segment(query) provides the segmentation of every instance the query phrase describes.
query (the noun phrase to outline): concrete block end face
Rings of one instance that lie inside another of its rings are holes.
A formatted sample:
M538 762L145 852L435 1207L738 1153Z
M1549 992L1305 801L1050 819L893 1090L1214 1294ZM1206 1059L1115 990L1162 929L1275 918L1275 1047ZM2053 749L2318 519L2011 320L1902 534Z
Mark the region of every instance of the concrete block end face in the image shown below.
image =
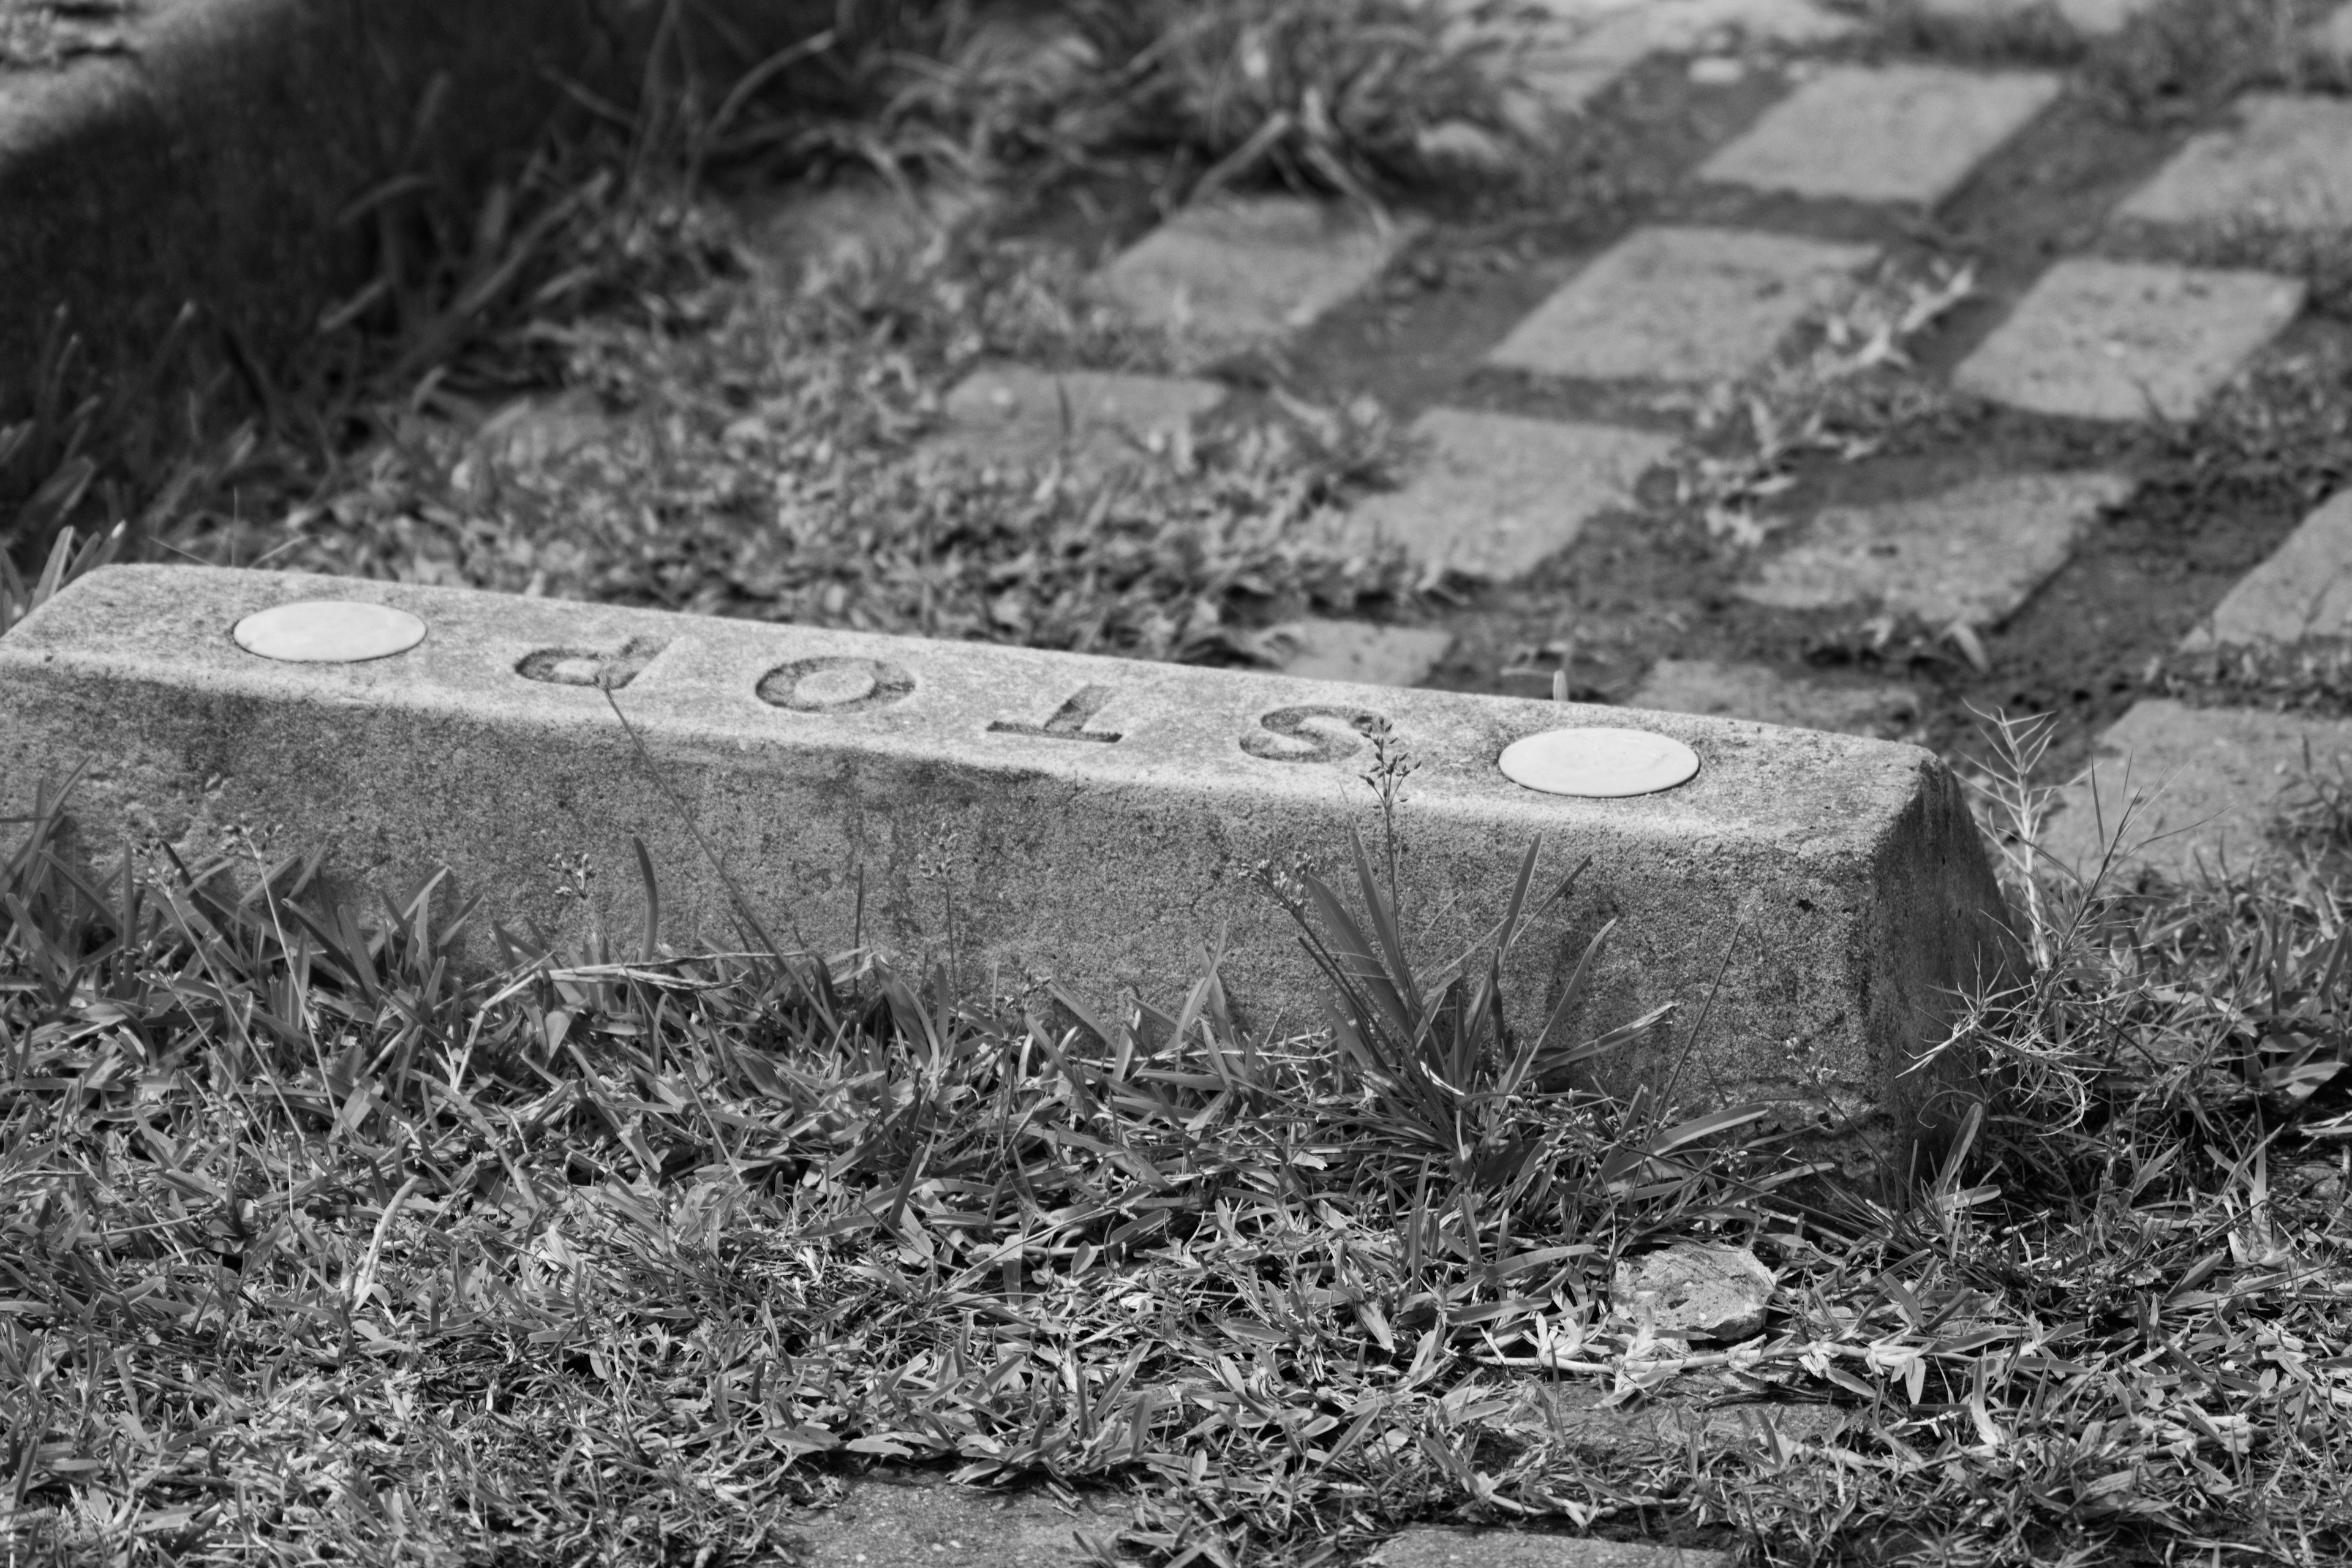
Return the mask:
M1321 1018L1323 989L1261 871L1307 862L1352 896L1348 829L1373 832L1367 734L1384 720L1418 761L1402 821L1407 924L1431 928L1419 957L1433 969L1492 928L1528 843L1541 838L1547 880L1592 857L1572 899L1522 942L1507 979L1513 1026L1538 1028L1593 934L1620 922L1567 1028L1587 1037L1672 1001L1675 1023L1606 1064L1612 1086L1668 1080L1691 1101L1780 1101L1890 1171L1906 1170L1923 1131L1954 1121L1968 1073L1930 1085L1900 1070L1944 1036L1968 978L2000 963L1999 893L1950 776L1915 747L1724 720L1465 696L269 573L142 565L91 574L0 638L0 811L23 809L38 785L85 767L73 804L89 854L236 859L325 848L340 887L400 896L446 865L457 896L485 895L472 963L488 967L490 923L576 933L592 910L614 931L643 919L632 837L645 840L662 879L664 938L683 950L740 943L730 896L700 847L714 846L777 942L834 952L862 940L912 963L956 957L967 986L998 995L1040 994L1050 977L1098 1008L1181 997L1222 931L1224 983L1253 1027L1303 1034ZM1537 793L1502 774L1503 749L1529 734L1589 727L1650 730L1690 747L1701 763L1690 782L1651 795L1587 799ZM256 612L321 598L390 607L423 620L423 640L383 657L270 658L241 647L233 630Z
M1984 1096L1981 1055L1970 1047L1948 1044L1975 1002L1998 998L2025 979L2025 961L2017 924L1960 784L1942 763L1927 756L1920 766L1921 790L1890 827L1875 868L1875 913L1885 929L1870 945L1869 1018L1888 1073L1882 1094L1890 1117L1890 1158L1883 1167L1895 1188L1932 1178L1969 1111Z

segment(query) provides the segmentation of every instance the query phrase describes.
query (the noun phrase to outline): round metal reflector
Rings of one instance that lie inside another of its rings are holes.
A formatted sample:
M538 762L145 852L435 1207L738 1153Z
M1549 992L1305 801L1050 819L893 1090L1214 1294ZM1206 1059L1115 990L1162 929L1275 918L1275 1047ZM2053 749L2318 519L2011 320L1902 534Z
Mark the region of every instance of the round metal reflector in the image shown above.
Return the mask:
M378 605L343 601L304 601L283 605L251 615L237 622L232 634L239 646L258 656L288 662L361 662L406 652L424 639L426 629L423 620L407 612Z
M1699 771L1698 756L1685 744L1669 737L1643 730L1611 728L1576 728L1542 732L1516 741L1502 752L1499 764L1504 774L1526 788L1562 795L1601 798L1632 796L1662 791L1685 784Z

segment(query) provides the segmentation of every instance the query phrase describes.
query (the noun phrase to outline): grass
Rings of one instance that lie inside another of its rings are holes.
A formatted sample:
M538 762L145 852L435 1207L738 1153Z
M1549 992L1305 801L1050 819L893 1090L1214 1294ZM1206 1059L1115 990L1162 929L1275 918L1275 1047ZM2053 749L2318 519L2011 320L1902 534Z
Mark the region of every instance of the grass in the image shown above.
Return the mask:
M1561 867L1531 851L1495 948L1436 970L1396 940L1393 895L1360 841L1350 887L1277 879L1336 995L1329 1030L1280 1040L1237 1030L1213 971L1183 998L1066 1029L950 995L872 953L694 957L616 931L468 982L446 960L466 918L422 890L370 916L318 903L304 863L191 868L165 882L74 868L54 798L26 822L0 878L0 1353L12 1562L779 1562L792 1512L878 1464L931 1466L968 1485L1107 1488L1127 1524L1093 1544L1104 1561L1291 1564L1342 1561L1411 1520L1473 1521L1738 1546L1758 1563L2327 1562L2352 1549L2347 1053L2345 903L2308 857L2244 883L2109 896L2044 877L2030 900L2032 982L1978 1019L2000 1089L1961 1153L1902 1212L1805 1180L1805 1167L1729 1116L1597 1097L1561 1077L1572 1043L1500 1033L1498 949L1545 930ZM1765 1334L1717 1351L1654 1339L1609 1303L1616 1261L1687 1236L1748 1245L1780 1283ZM1608 1412L1699 1405L1761 1409L1749 1436L1625 1438ZM2008 729L1995 803L2030 829L2035 733ZM1843 1424L1818 1438L1769 1415L1791 1401L1835 1405Z
M886 163L898 171L931 170L1035 193L1070 176L1113 168L1131 181L1148 165L1162 205L1222 185L1266 184L1345 195L1367 202L1463 173L1436 149L1467 132L1499 152L1518 141L1504 105L1508 69L1499 44L1459 28L1446 8L1410 0L1068 0L1034 14L994 15L952 5L920 21L872 67L883 101L881 114L855 127L754 132L753 141Z
M929 250L823 267L793 287L765 268L707 182L853 158L907 176L950 170L1033 193L1105 167L1152 165L1165 189L1293 180L1384 197L1416 173L1403 149L1419 129L1492 106L1493 84L1473 89L1468 46L1435 47L1434 15L1396 0L1237 0L1212 8L1072 5L1057 25L1069 47L1040 57L955 6L894 26L842 91L872 111L852 121L803 111L796 74L719 101L707 82L666 79L635 114L544 147L467 215L394 180L354 213L375 230L376 275L323 314L317 346L293 374L273 374L184 321L138 385L83 391L72 331L53 331L33 416L0 432L0 493L16 504L19 571L36 574L60 529L93 533L130 520L119 554L387 576L747 616L1227 663L1265 660L1264 627L1297 614L1379 608L1408 589L1402 557L1348 544L1334 525L1342 502L1386 481L1394 442L1378 409L1248 408L1192 444L1110 474L1003 463L986 469L923 451L949 387L983 359L1149 370L1169 363L1164 345L1115 325L1087 295L1076 258L1015 241L983 214ZM563 452L481 437L491 415L559 392L600 434ZM1029 118L1090 102L1110 118L1080 140ZM1084 58L1083 90L1044 91L1034 72ZM189 380L184 408L150 395Z
M1397 939L1392 879L1357 845L1352 886L1276 880L1338 999L1327 1031L1272 1039L1236 1029L1213 973L1186 995L1065 1029L864 953L684 955L621 931L562 952L510 939L496 975L451 969L463 913L427 889L373 911L321 903L306 861L191 868L162 880L70 858L54 800L17 824L0 877L0 1527L14 1562L775 1563L793 1512L881 1466L915 1466L977 1486L1100 1489L1126 1522L1092 1549L1153 1567L1343 1562L1412 1521L1470 1521L1733 1547L1755 1563L2331 1563L2352 1552L2347 897L2352 791L2313 779L2274 859L2226 884L2079 886L2032 861L2040 733L2000 728L1986 791L2034 965L2023 991L1988 1001L1963 1044L1985 1054L1995 1092L1961 1151L1907 1209L1870 1204L1717 1108L1599 1097L1559 1071L1584 1043L1504 1037L1486 952L1449 970ZM1156 347L1092 316L1068 263L971 235L777 289L639 140L551 150L464 221L400 206L375 280L336 310L310 382L277 388L226 360L255 417L225 424L212 397L170 410L189 437L124 464L102 434L120 406L74 391L70 334L54 338L37 418L0 436L40 550L0 579L0 626L110 552L154 552L1160 657L1248 659L1268 616L1382 604L1401 580L1318 531L1332 503L1383 479L1389 436L1374 415L1249 420L1116 477L957 466L916 449L947 385L987 356L1148 368ZM877 68L891 115L877 140L748 100L685 140L710 165L824 155L1044 186L1134 158L1182 191L1212 177L1399 189L1421 132L1465 111L1443 59L1412 77L1387 9L1269 5L1070 12L1056 48L1023 56L952 14L938 50ZM1747 446L1694 479L1736 539L1798 459L1901 425L1901 341L1962 292L1954 276L1888 275L1769 396L1721 411ZM1618 1261L1694 1237L1751 1247L1780 1276L1765 1334L1730 1348L1656 1341L1610 1300ZM2315 389L2308 422L2228 404L2231 482L2309 486L2333 458L2305 437L2341 412ZM558 454L483 435L481 419L520 392L569 386L609 434ZM1703 1406L1759 1415L1748 1435L1629 1436L1622 1415ZM1513 933L1551 934L1543 897L1570 868L1532 858ZM2181 483L2210 484L2210 431L2179 431ZM1354 53L1316 43L1339 16L1373 22ZM1081 92L1044 77L1092 50Z
M1141 353L1079 296L1075 271L1049 252L979 245L968 244L830 270L814 288L785 291L729 264L670 298L679 321L593 320L536 331L525 353L560 343L563 378L590 395L597 437L560 454L481 437L478 410L444 380L426 394L427 416L387 410L385 437L259 516L209 511L184 518L164 539L177 554L822 624L1169 658L1248 661L1256 627L1278 612L1347 610L1403 593L1405 563L1349 545L1335 527L1341 500L1384 481L1392 437L1378 419L1272 420L1233 426L1116 472L960 458L922 448L953 382L986 359L1130 363Z
M1869 21L1877 47L2000 64L2075 68L2108 114L2130 125L2166 124L2206 114L2239 92L2262 88L2341 92L2347 87L2347 64L2315 41L2312 29L2334 9L2327 0L2159 0L2136 12L2111 34L2084 34L2053 0L2026 0L1978 12L1940 8L1922 0L1832 0Z

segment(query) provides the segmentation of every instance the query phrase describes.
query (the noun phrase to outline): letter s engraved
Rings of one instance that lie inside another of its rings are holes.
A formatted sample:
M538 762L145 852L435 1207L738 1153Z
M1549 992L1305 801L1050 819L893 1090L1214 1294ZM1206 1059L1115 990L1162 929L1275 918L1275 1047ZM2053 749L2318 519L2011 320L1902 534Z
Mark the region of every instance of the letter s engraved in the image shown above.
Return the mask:
M1257 729L1244 732L1238 742L1245 754L1261 760L1288 763L1336 763L1356 752L1381 722L1381 716L1368 710L1328 705L1308 705L1276 710L1260 716Z

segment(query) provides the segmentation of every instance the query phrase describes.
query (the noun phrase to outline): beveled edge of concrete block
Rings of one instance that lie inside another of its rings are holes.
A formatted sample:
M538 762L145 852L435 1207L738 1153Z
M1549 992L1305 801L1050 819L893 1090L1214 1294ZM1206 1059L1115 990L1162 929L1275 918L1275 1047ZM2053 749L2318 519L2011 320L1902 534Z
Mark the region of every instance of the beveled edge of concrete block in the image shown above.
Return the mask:
M1325 682L984 645L937 642L358 580L196 567L132 566L90 574L0 637L0 777L16 795L102 747L82 797L97 846L162 839L206 856L277 824L306 849L334 840L334 875L402 892L437 865L454 865L512 930L581 916L541 883L551 862L586 845L607 868L629 866L632 836L686 879L662 898L668 930L725 930L730 899L698 860L697 844L725 844L753 901L820 922L818 948L842 945L854 900L866 930L902 947L938 940L934 831L960 843L952 890L972 960L1065 975L1097 997L1115 985L1165 998L1197 977L1194 944L1225 938L1232 989L1315 1017L1322 987L1271 900L1237 904L1257 873L1366 820L1364 725L1383 715L1421 763L1410 786L1412 896L1432 913L1431 952L1475 942L1529 839L1598 858L1562 932L1513 961L1521 1027L1538 1022L1583 942L1613 912L1627 921L1577 1027L1606 1027L1668 995L1707 1022L1704 1051L1685 1055L1697 1092L1831 1108L1891 1184L1929 1157L1978 1090L1969 1059L1917 1060L1944 1040L1962 994L2016 972L2011 918L1955 778L1918 748L1712 719ZM1700 774L1665 794L1600 801L1537 795L1509 781L1496 762L1510 741L1563 726L1634 727L1675 737L1699 752ZM358 664L281 664L243 652L228 629L254 610L317 598L400 607L425 619L425 639L400 656ZM1631 1082L1669 1065L1633 1055L1607 1069Z

